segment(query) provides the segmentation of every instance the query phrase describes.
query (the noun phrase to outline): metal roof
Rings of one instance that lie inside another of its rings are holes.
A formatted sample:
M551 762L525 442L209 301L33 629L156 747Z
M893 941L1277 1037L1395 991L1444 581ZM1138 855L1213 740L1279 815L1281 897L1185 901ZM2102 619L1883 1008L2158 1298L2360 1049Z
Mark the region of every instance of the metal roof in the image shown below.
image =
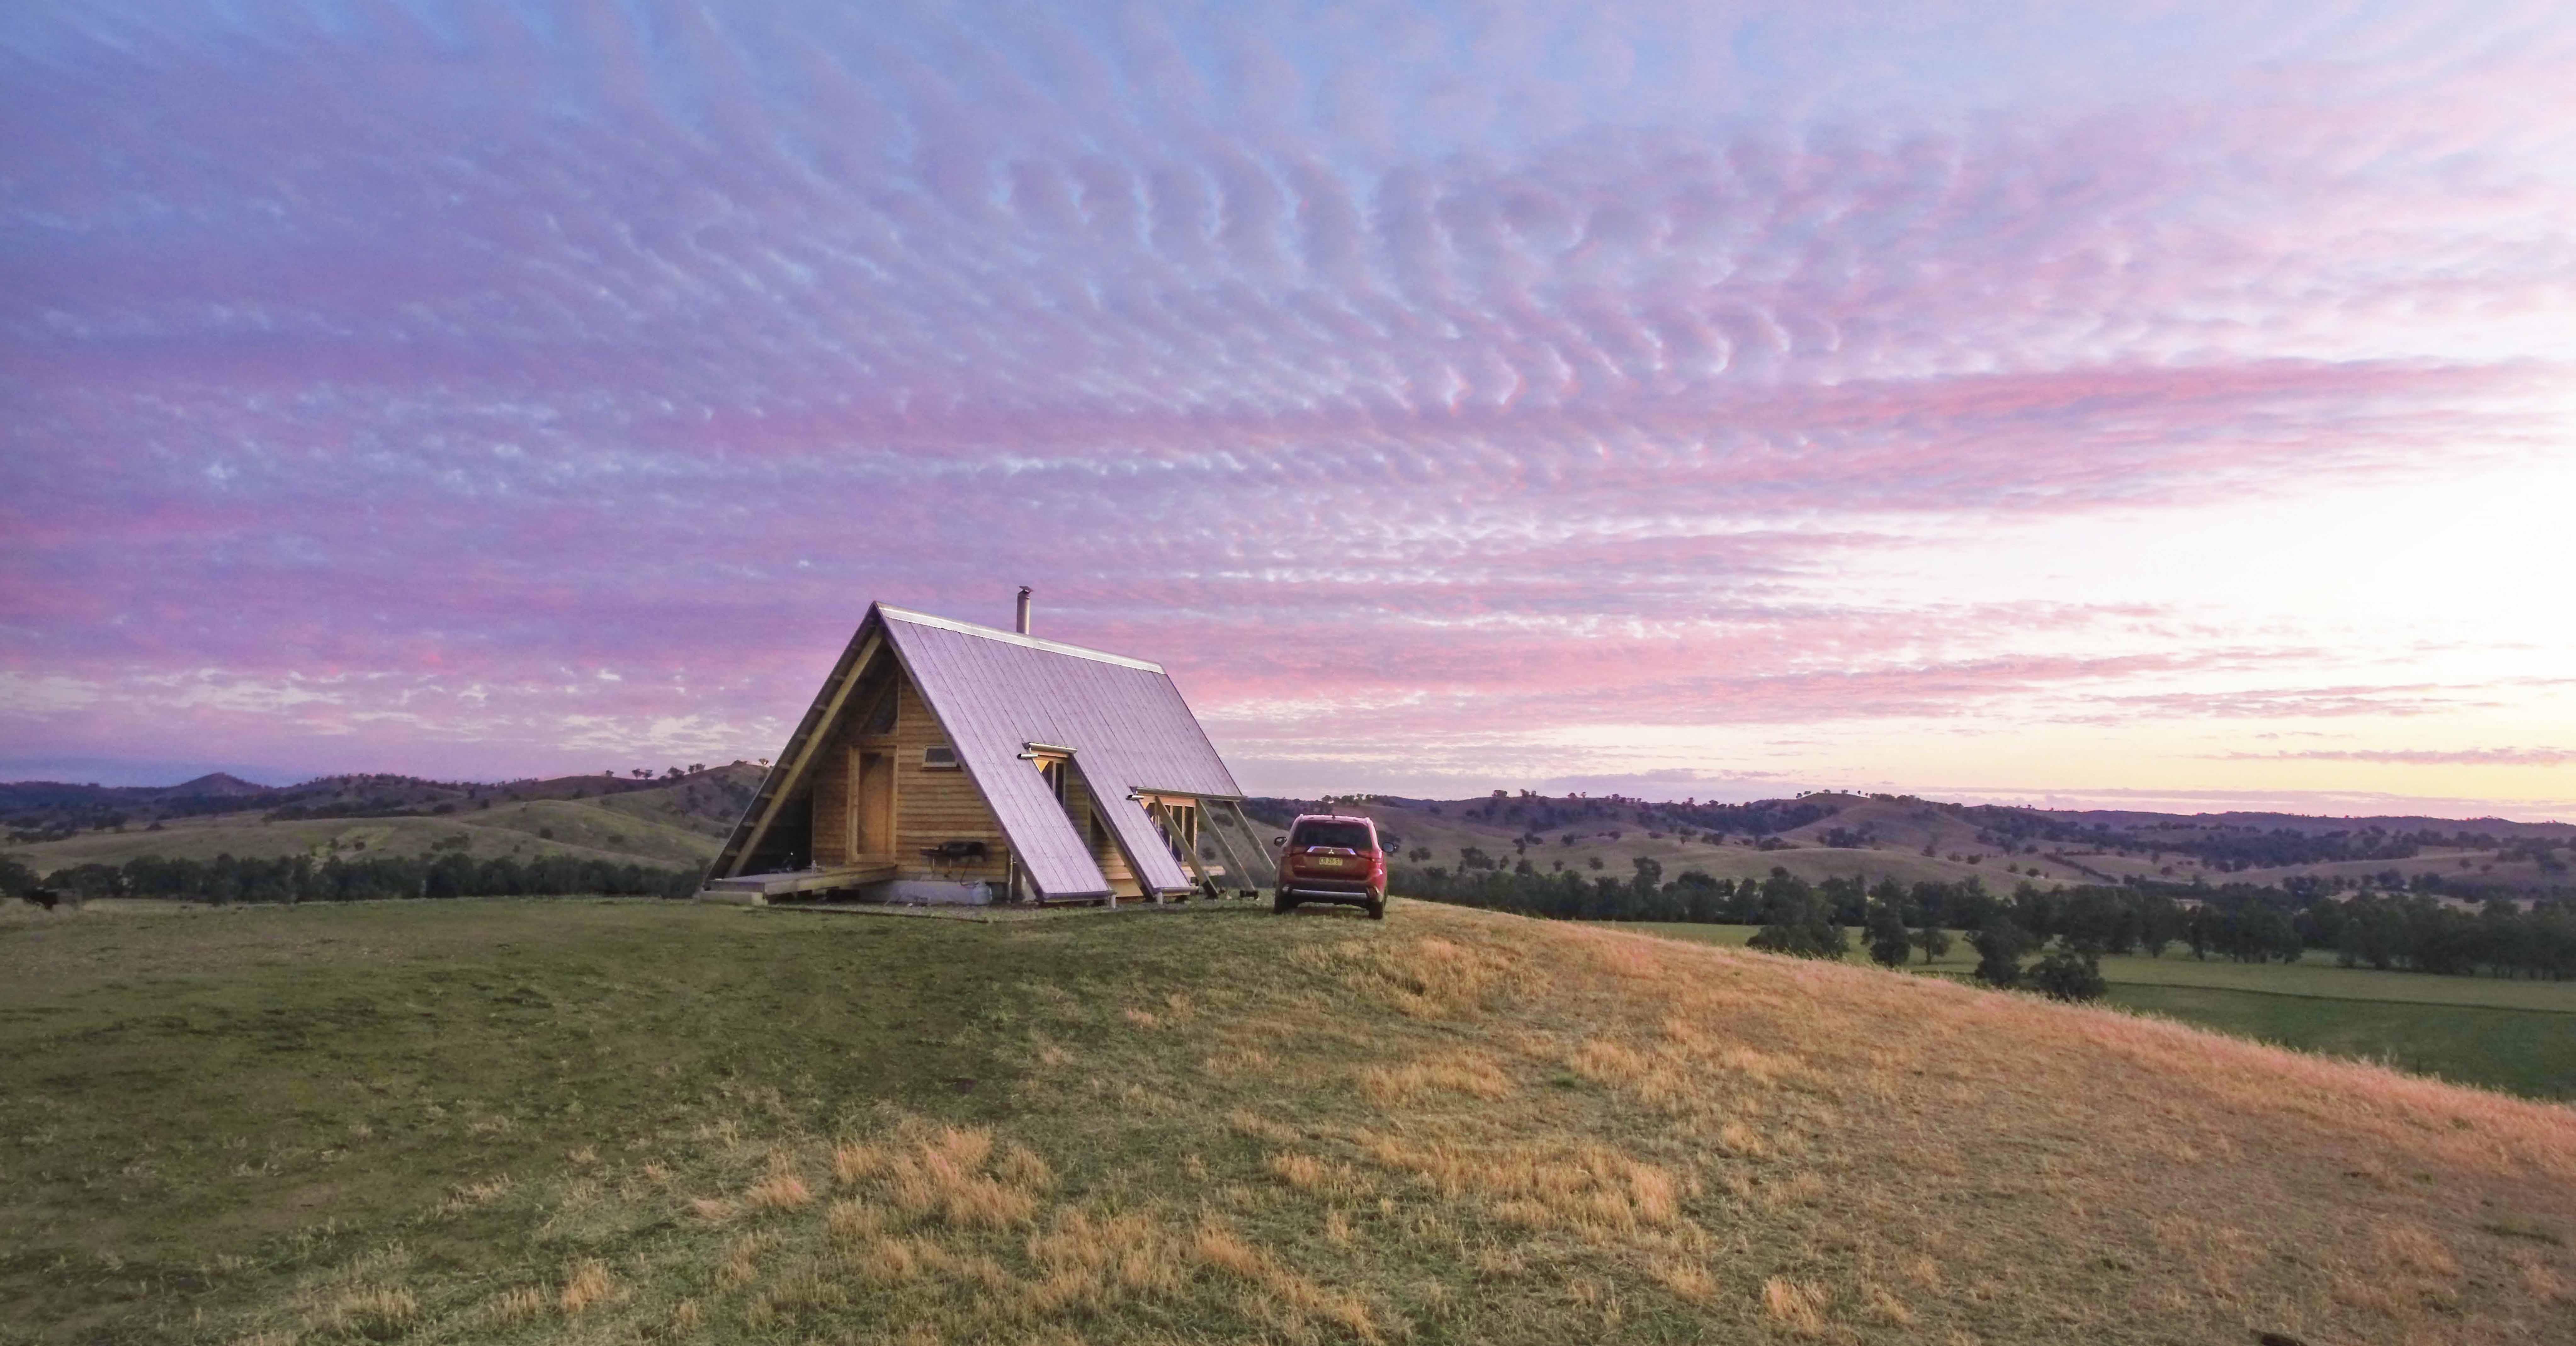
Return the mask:
M940 723L1041 893L1059 898L1104 893L1108 887L1086 843L1033 764L1019 756L1032 743L1067 747L1148 891L1182 891L1193 886L1150 817L1127 793L1136 790L1235 798L1242 793L1168 675L1157 664L880 605L873 608L900 660Z

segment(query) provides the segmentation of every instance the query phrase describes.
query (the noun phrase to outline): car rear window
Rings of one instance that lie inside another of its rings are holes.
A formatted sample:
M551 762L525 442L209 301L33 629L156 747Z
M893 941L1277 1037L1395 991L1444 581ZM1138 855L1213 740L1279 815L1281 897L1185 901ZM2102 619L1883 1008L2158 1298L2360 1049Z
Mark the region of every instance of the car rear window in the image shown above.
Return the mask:
M1307 822L1299 825L1292 834L1290 845L1297 847L1333 847L1364 851L1375 849L1375 838L1372 826L1361 822Z

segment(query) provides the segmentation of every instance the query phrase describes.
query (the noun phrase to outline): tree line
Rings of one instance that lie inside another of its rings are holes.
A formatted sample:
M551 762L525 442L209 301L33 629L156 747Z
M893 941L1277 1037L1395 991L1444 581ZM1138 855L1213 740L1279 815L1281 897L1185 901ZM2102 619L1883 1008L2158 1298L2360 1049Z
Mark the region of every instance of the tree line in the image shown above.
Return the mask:
M1692 869L1667 882L1657 861L1639 857L1629 877L1491 870L1398 869L1393 887L1406 895L1551 919L1716 923L1761 926L1753 946L1783 953L1843 958L1857 933L1876 960L1895 966L1917 951L1927 961L1946 951L1950 931L1960 931L1980 953L1981 977L2002 985L2018 980L2005 969L2033 951L2082 963L2105 954L2164 955L2178 946L2196 957L2249 962L2297 962L2310 948L2331 951L2343 965L2442 973L2561 979L2576 977L2576 903L2491 901L2475 912L2419 894L2355 894L2244 885L2190 889L2191 903L2168 891L2109 885L2043 889L2025 882L2007 896L1988 891L1976 877L1949 884L1831 877L1812 883L1775 866L1766 878L1720 879Z
M333 857L318 861L309 856L251 859L220 855L210 861L140 856L117 866L93 863L54 872L41 880L22 863L0 859L0 886L16 897L44 887L85 899L103 897L167 898L220 904L325 902L375 899L593 895L686 897L697 889L701 871L560 856L477 859L454 852L434 857Z

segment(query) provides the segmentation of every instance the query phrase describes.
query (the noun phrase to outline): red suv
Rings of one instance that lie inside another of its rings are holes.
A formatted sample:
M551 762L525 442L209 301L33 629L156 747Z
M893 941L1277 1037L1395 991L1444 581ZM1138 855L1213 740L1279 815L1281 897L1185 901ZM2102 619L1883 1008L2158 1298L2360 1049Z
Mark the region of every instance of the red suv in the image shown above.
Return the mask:
M1281 849L1273 911L1288 912L1306 901L1362 906L1370 918L1383 920L1387 879L1386 859L1372 819L1362 816L1308 815L1297 817L1286 836L1273 841Z

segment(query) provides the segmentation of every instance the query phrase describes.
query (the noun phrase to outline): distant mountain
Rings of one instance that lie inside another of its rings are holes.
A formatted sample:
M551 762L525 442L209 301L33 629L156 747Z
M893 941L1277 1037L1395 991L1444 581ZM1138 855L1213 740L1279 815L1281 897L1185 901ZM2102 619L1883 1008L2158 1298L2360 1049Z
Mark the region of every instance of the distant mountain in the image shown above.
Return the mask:
M276 788L245 781L228 773L216 772L155 792L162 798L208 798L253 796L271 793Z

